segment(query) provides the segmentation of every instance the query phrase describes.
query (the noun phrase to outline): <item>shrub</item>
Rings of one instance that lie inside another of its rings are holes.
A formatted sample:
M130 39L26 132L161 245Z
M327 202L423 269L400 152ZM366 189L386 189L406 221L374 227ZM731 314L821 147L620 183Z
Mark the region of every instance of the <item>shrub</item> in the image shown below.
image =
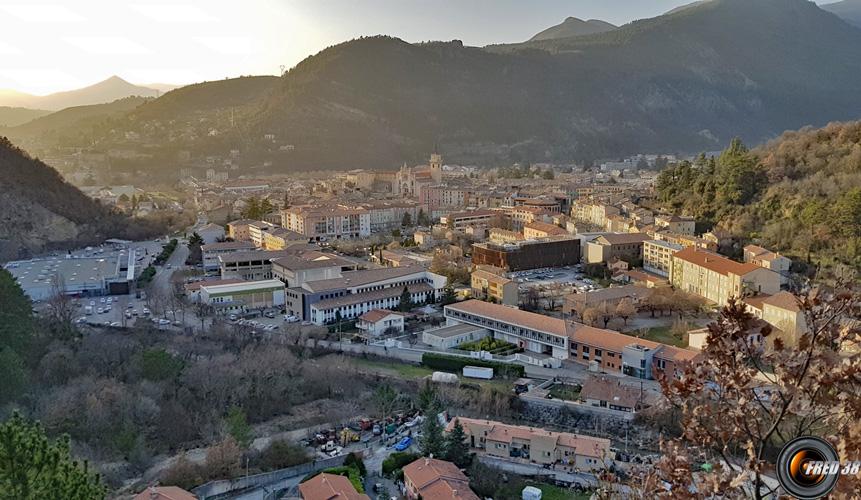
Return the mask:
M260 468L266 471L282 469L308 462L311 458L304 448L286 440L275 440L260 454L258 464Z
M464 358L433 353L424 353L422 359L422 363L429 368L452 372L461 372L464 366L472 366L493 368L495 375L508 378L517 378L525 376L525 369L522 365L508 364L498 362L488 361L470 358Z
M407 452L396 452L392 454L382 462L382 473L386 476L390 475L401 469L405 466L421 457L420 455Z

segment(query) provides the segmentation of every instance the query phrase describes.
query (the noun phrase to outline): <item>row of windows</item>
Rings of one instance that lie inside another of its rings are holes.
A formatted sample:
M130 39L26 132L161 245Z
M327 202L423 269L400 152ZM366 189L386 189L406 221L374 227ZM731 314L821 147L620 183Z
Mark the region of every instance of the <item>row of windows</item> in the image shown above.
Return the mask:
M446 309L446 315L457 319L461 319L472 323L508 333L517 336L559 346L565 346L565 338L539 332L507 323L497 321L454 310Z

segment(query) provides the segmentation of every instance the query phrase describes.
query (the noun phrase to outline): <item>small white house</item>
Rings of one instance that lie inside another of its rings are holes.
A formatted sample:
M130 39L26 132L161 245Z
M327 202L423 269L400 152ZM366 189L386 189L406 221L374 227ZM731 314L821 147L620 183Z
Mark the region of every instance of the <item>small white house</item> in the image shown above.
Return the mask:
M372 309L359 317L356 323L357 328L364 331L370 336L380 336L390 329L397 333L404 332L404 317L402 314L388 310L380 309Z

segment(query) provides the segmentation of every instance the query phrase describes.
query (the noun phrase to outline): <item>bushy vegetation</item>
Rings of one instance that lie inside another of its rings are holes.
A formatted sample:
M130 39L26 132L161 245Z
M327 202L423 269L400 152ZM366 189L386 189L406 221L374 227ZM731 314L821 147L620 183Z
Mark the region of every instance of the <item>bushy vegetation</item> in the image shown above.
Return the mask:
M826 275L845 276L845 268L861 269L861 122L831 124L821 129L805 129L787 134L751 152L739 141L735 141L717 158L700 157L693 162L683 162L662 171L657 183L659 199L666 207L695 216L709 225L717 225L739 238L741 242L756 241L771 249L785 253L798 262L798 270L824 270Z
M156 276L156 271L155 266L149 265L142 271L137 280L138 287L146 287L152 280Z
M462 372L463 366L472 366L494 368L494 376L509 378L516 378L523 377L525 373L525 368L521 365L509 364L476 359L459 357L433 353L424 353L422 357L422 364L430 368L445 371L458 373Z
M387 457L382 463L382 475L389 476L395 473L410 463L420 458L419 454L407 452L394 452Z
M174 238L170 240L167 244L163 245L161 253L154 259L154 264L159 265L164 264L170 257L176 249L178 245L178 240Z
M518 347L515 345L505 341L488 337L486 337L477 341L460 344L457 349L469 351L485 351L494 354L499 354L503 355L509 353L517 351Z

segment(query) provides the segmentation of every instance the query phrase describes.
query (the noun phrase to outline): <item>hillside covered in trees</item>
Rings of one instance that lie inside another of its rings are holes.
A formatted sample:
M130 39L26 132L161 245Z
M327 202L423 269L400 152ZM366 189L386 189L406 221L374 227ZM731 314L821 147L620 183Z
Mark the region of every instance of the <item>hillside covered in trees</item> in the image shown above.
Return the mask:
M63 180L57 171L37 159L32 158L3 137L0 137L0 260L14 259L52 248L61 248L72 245L98 243L112 237L142 239L164 230L155 221L137 220L132 225L124 215L119 214L89 198L76 188Z
M608 32L483 47L466 47L461 41L410 43L388 36L365 37L332 46L300 62L281 77L246 77L185 86L102 123L54 136L79 139L77 146L100 149L145 149L152 159L139 166L161 174L173 169L180 150L200 157L240 150L243 163L271 163L277 172L353 168L394 168L405 162L421 161L436 144L451 162L466 164L509 165L514 162L585 161L645 152L714 151L737 135L750 143L763 142L789 129L861 117L861 30L805 0L715 0L653 18L633 22Z
M676 211L692 215L710 224L716 224L745 241L753 240L780 251L831 276L846 276L847 269L861 270L861 122L833 123L821 129L808 128L785 133L779 138L750 151L737 139L717 158L700 157L695 162L683 162L669 167L660 174L657 184L659 202Z

